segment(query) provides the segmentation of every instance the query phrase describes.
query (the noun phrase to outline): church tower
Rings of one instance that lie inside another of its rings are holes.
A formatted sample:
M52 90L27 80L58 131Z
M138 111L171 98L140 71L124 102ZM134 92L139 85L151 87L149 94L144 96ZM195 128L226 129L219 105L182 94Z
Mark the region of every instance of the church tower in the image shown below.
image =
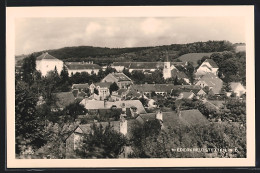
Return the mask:
M168 59L168 53L166 50L166 61L164 63L163 74L163 78L166 79L173 77L171 75L171 68L170 63Z

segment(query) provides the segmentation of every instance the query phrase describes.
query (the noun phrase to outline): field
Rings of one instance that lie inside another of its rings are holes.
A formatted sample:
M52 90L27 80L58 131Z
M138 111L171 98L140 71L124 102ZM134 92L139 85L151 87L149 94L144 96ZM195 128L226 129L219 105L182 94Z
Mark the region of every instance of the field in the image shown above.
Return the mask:
M196 67L197 67L198 64L197 63L198 59L199 60L204 56L211 56L209 55L213 54L213 52L209 53L191 53L185 54L179 57L178 59L184 62L191 62L195 68Z
M239 45L237 46L236 47L236 52L241 52L246 51L246 46L244 45Z

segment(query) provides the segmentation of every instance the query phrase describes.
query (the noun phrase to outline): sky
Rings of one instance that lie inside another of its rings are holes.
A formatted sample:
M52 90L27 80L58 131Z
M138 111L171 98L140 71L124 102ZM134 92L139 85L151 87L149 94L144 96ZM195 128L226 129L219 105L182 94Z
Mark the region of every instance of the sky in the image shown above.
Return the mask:
M51 49L56 49L64 47L79 46L91 46L115 48L130 47L140 47L190 43L199 41L218 40L226 40L234 43L245 42L245 26L243 18L235 17L184 17L142 18L130 18L123 17L125 18L18 18L15 22L15 55L27 54L39 51Z

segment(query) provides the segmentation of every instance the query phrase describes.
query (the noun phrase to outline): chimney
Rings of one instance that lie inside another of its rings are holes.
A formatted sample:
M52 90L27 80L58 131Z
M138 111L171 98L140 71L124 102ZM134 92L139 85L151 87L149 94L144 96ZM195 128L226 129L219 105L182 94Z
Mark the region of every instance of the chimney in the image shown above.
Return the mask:
M124 116L121 115L120 118L120 133L123 133L121 134L126 135L127 133L127 121L124 117Z
M176 109L177 116L180 117L181 115L180 105L178 105L178 107Z
M163 114L161 110L162 109L159 109L156 114L156 119L160 121L161 122L163 122Z
M106 105L107 99L104 99L104 108L106 108Z

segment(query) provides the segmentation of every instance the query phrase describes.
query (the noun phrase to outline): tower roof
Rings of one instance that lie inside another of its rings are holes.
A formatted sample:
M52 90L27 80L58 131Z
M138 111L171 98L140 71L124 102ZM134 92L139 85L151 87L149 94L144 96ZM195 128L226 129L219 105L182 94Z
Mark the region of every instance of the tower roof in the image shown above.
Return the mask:
M47 53L49 52L46 52L36 58L36 60L49 59L56 60L58 59L53 56L49 54Z

